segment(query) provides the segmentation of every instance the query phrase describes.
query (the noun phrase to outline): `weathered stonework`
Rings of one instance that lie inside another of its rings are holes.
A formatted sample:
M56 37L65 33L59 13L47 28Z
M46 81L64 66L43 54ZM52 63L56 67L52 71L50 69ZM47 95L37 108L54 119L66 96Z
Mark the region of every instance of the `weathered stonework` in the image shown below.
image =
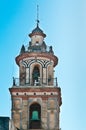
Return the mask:
M47 51L47 46L45 42L44 43L44 38L47 36L43 32L39 27L37 23L37 27L30 33L31 40L29 43L29 45L26 51L24 45L23 46L20 53L16 58L16 62L19 67L19 79L16 83L16 79L13 79L13 86L9 90L11 94L12 104L12 119L14 124L16 128L24 130L36 129L39 130L58 130L60 129L59 122L60 107L62 103L61 98L61 90L58 86L57 82L57 78L54 78L54 68L58 63L58 59L54 54L52 47L51 45Z
M36 103L40 104L41 108L41 125L43 129L50 129L50 128L54 129L55 127L58 128L59 128L59 111L57 111L61 108L59 108L61 104L60 89L61 88L43 88L45 89L37 88L39 89L35 88L34 89L32 88L25 89L23 88L10 88L10 91L12 95L13 100L14 99L12 103L13 108L11 109L15 112L13 114L14 124L16 124L16 127L20 128L20 115L22 119L21 125L24 130L27 130L29 126L29 116L30 110L29 112L30 105ZM34 91L37 94L35 95L34 96ZM54 94L52 95L51 96L51 91ZM41 96L40 94L41 91ZM45 94L46 92L46 96ZM16 95L17 94L19 95Z

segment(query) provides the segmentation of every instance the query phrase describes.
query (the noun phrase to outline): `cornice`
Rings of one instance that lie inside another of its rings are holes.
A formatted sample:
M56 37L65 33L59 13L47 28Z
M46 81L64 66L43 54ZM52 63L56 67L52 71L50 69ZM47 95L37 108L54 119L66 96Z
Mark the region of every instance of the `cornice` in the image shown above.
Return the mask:
M32 57L37 58L35 57L39 58L37 57L47 58L51 60L53 60L54 64L54 68L58 63L58 57L57 57L54 55L50 53L40 52L42 53L38 52L28 52L24 53L20 55L18 55L15 59L17 64L19 65L19 62L25 58L30 58Z

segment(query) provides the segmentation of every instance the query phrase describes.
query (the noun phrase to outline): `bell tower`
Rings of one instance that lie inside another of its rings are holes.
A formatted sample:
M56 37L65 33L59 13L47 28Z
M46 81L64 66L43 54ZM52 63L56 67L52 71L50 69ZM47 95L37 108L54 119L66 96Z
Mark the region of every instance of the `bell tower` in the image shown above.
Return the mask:
M54 55L54 52L52 46L47 46L44 39L46 36L46 34L40 29L39 25L39 21L37 19L37 24L35 29L33 29L31 33L28 35L31 39L28 45L26 46L22 45L20 52L20 53L15 59L16 63L19 67L19 78L13 78L13 83L12 88L9 88L11 96L12 102L12 117L15 127L21 130L26 130L35 129L40 130L38 129L47 130L59 130L60 128L59 124L61 123L59 121L60 107L62 103L61 98L61 90L59 86L58 88L57 78L54 77L54 68L58 63L58 57Z

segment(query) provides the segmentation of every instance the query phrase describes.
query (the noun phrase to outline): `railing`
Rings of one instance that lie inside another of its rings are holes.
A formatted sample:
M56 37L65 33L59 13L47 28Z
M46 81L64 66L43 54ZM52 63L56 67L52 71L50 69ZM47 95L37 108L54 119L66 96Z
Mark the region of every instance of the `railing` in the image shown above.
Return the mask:
M51 79L47 78L49 79L44 78L32 79L28 79L14 78L13 76L13 86L17 86L15 87L21 86L25 86L29 87L30 86L42 86L43 87L48 86L52 86L57 87L58 86L57 79L58 78L49 78Z

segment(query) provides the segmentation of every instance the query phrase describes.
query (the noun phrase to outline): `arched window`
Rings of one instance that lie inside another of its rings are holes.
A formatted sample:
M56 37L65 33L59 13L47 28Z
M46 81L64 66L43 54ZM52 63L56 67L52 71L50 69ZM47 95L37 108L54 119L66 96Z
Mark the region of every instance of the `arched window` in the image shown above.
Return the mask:
M41 128L41 106L37 103L35 103L31 105L29 111L29 117L30 115L29 119L30 123L29 122L30 126L30 129L37 129Z
M35 66L33 70L32 77L33 77L33 81L39 82L38 81L38 77L40 77L40 73L39 68L38 66Z

